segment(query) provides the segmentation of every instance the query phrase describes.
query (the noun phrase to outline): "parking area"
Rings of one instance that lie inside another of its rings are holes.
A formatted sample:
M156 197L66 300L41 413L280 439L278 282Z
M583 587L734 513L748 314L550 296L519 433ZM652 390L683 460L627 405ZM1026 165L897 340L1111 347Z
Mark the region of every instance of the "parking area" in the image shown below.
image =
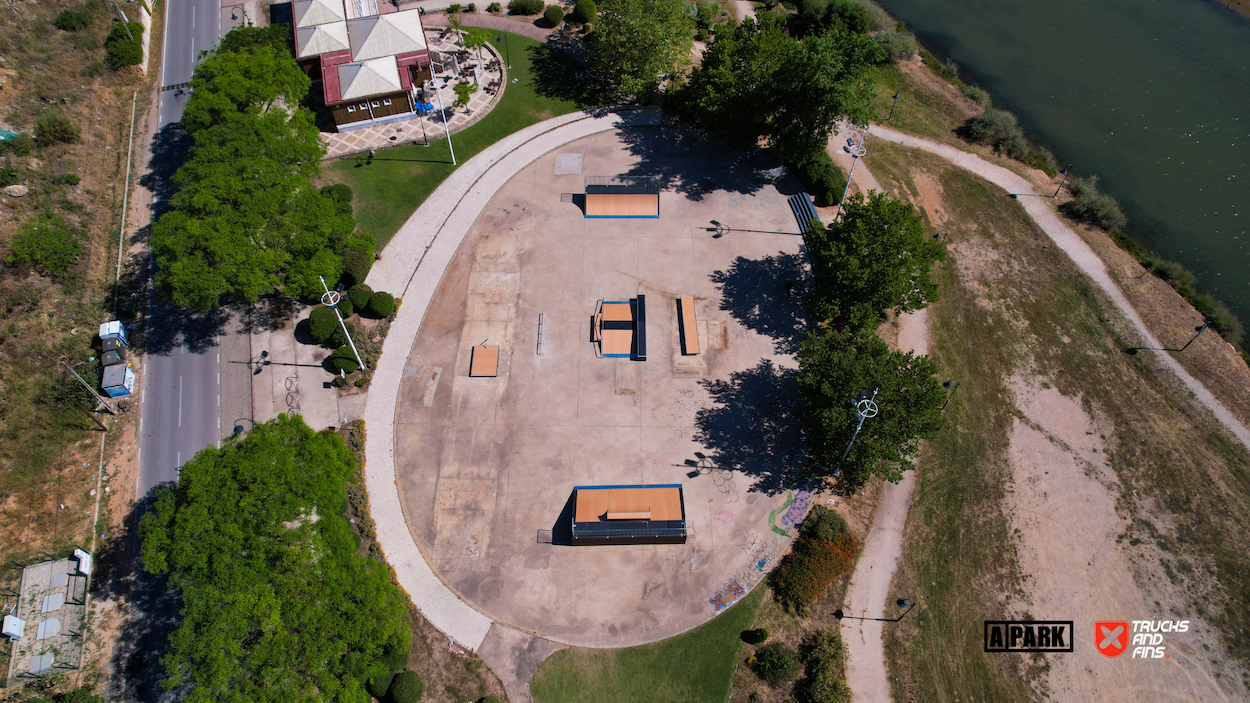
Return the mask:
M660 639L696 626L747 592L788 545L788 516L806 507L804 494L752 492L753 478L716 467L716 451L703 443L712 402L709 384L768 361L791 368L794 360L748 319L751 300L724 300L725 277L738 261L797 256L801 239L785 198L796 189L767 172L777 164L747 157L690 135L644 126L605 133L573 142L535 161L501 188L473 227L444 275L408 359L395 416L397 480L408 526L432 567L467 601L497 620L564 642L588 646L622 646ZM689 535L685 545L568 546L565 540L575 485L682 484ZM659 219L585 219L578 198L586 176L656 176L662 184ZM646 295L647 360L598 357L592 338L596 303ZM678 299L692 296L700 354L683 356L679 333ZM496 376L470 377L471 347L499 346ZM792 281L776 280L764 284L787 295ZM755 429L746 423L735 432L747 435Z

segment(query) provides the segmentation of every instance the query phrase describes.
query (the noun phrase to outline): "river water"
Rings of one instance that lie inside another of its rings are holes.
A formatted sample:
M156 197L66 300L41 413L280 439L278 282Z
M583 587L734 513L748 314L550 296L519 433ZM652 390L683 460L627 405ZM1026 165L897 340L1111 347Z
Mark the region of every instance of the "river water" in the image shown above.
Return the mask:
M1076 175L1098 174L1103 189L1118 199L1129 217L1132 234L1147 246L1193 270L1204 288L1229 305L1250 328L1250 97L1250 23L1205 0L879 0L889 12L906 23L926 47L959 63L963 77L989 90L998 105L1015 113L1032 137L1051 148L1063 163L1073 162Z

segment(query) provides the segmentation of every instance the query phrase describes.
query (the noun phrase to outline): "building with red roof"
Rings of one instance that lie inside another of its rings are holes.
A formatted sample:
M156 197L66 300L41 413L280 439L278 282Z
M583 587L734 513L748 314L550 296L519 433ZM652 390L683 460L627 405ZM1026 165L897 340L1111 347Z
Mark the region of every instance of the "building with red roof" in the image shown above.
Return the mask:
M324 101L340 130L386 122L415 112L417 103L414 94L431 76L430 59L419 9L399 10L389 2L374 0L294 0L293 21L297 59L316 84L319 80Z

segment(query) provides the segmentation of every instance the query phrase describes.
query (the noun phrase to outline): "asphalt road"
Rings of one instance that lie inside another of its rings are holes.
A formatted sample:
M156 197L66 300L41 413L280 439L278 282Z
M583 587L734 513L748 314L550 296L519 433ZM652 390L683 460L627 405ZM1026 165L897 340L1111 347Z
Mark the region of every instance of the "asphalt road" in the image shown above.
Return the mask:
M136 494L139 499L159 484L176 480L181 466L202 448L219 445L221 437L221 378L220 336L227 328L217 320L191 315L166 305L153 296L149 300L144 371L141 394L140 454L141 468ZM169 0L160 81L162 87L189 82L200 52L215 47L221 32L221 12L218 0ZM184 90L161 90L159 108L160 123L149 166L159 182L172 174L185 156L186 139L176 139L171 124L179 120L190 94ZM168 191L157 185L157 198L167 197Z

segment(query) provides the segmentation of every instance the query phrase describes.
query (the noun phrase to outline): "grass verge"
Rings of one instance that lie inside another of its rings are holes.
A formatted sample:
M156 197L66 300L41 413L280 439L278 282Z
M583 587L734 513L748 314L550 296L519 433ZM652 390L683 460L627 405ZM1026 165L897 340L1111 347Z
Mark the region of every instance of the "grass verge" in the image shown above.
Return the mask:
M345 159L334 162L325 172L324 179L348 184L354 191L354 212L361 229L373 236L380 250L414 211L455 169L446 140L439 140L430 146L410 145L380 152L371 159ZM505 47L499 37L507 33L507 44L518 44L518 52L511 53L512 67L507 72L508 83L497 105L479 122L452 137L457 162L462 164L487 147L505 137L528 126L578 109L573 100L550 96L541 86L534 69L534 63L543 61L549 52L558 51L530 38L510 33L492 32L491 41L502 54Z
M653 644L616 650L596 650L573 648L560 651L540 665L531 682L531 692L536 703L633 703L682 701L686 703L721 703L726 700L738 656L742 649L741 632L751 627L768 587L759 585L753 592L722 614L690 632Z

